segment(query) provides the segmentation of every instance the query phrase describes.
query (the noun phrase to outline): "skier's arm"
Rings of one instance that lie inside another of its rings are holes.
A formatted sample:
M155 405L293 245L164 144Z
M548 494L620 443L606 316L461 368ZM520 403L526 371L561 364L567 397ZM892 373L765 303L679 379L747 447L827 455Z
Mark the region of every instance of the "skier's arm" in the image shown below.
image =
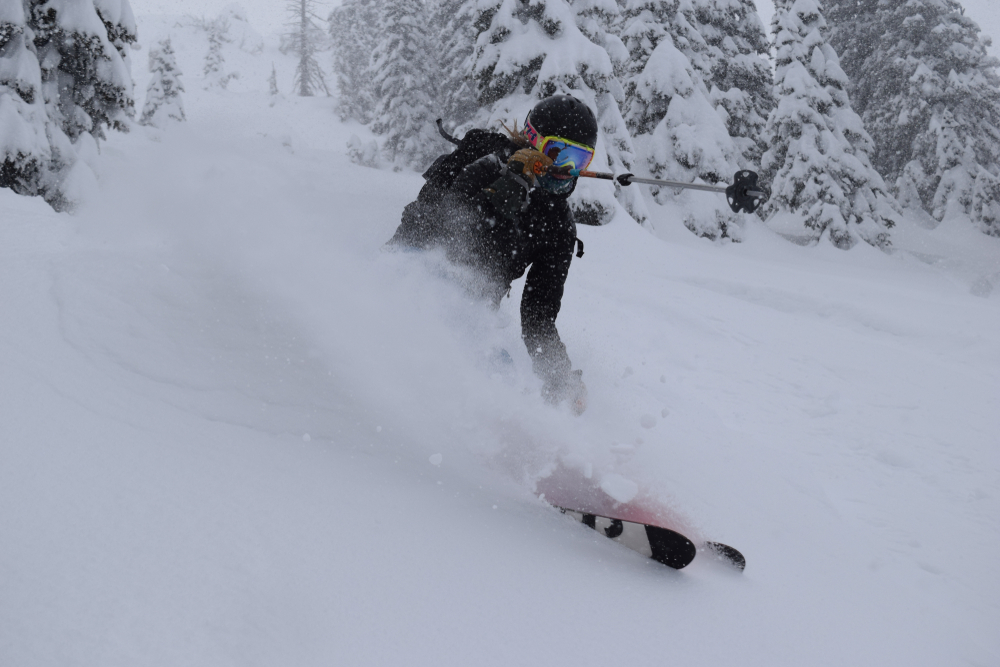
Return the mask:
M503 164L496 155L491 154L477 160L466 166L456 178L451 188L451 192L458 193L466 198L471 199L479 195L499 177Z

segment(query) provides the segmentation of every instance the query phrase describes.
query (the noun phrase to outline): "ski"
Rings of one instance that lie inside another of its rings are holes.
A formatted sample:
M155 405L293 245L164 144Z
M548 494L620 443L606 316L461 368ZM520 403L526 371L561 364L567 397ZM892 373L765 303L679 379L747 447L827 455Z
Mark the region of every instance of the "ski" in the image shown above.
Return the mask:
M746 566L746 560L742 553L730 546L718 542L706 541L703 546L715 555L717 559L722 560L742 572Z
M682 569L691 563L697 555L699 550L693 542L679 532L660 526L639 523L616 517L593 514L582 510L556 506L561 511L594 530L602 532L608 538L674 569ZM717 542L703 542L702 549L710 553L717 559L741 571L745 569L746 563L745 558L736 548Z

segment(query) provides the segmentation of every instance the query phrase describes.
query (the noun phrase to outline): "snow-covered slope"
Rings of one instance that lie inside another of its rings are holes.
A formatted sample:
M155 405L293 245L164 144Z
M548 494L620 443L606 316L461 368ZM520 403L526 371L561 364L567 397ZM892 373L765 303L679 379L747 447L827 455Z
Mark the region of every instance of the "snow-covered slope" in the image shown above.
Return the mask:
M343 155L348 136L363 130L336 122L329 99L283 98L270 107L266 82L273 61L287 89L291 67L270 36L258 55L229 46L226 62L241 73L229 92L201 90L202 36L171 18L139 17L145 45L171 31L186 86L187 124L111 137L102 149L100 191L72 218L0 189L0 283L3 287L0 339L0 665L511 665L515 664L988 665L1000 663L1000 574L999 347L1000 243L950 223L931 231L910 222L895 235L897 252L797 247L749 220L743 244L718 245L696 238L662 211L646 230L620 217L607 227L581 229L587 255L574 262L558 326L590 389L590 409L580 419L542 404L517 332L518 286L497 315L468 302L433 260L379 251L422 182L418 175L358 168ZM556 461L631 480L684 516L691 534L732 543L748 556L742 576L700 559L676 573L596 535L534 498L531 482ZM514 357L514 371L494 374L486 358L500 346Z

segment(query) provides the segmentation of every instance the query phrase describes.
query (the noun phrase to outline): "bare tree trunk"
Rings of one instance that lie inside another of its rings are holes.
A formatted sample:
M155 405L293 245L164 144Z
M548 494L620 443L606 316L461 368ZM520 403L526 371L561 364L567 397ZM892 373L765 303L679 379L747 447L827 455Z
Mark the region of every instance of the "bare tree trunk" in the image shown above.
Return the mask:
M299 33L300 47L300 62L299 67L302 74L300 77L300 96L312 96L312 91L309 84L309 61L310 53L308 41L308 30L309 24L307 12L307 0L300 0L300 29Z

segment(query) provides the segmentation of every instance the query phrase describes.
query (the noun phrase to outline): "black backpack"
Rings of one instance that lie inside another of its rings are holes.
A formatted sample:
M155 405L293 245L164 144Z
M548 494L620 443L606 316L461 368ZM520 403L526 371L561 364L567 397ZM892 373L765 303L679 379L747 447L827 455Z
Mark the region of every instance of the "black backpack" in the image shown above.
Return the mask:
M416 199L403 209L401 223L387 245L414 248L423 248L433 243L437 232L440 202L464 168L479 159L510 146L511 140L503 134L481 129L471 129L460 141L442 133L444 137L456 144L455 151L439 156L423 174L425 181Z
M511 140L503 134L483 129L470 129L460 141L441 133L447 138L458 145L453 152L439 156L423 174L426 182L418 196L418 200L424 200L428 196L440 197L442 190L449 189L458 175L466 166L487 155L497 152L510 145Z

